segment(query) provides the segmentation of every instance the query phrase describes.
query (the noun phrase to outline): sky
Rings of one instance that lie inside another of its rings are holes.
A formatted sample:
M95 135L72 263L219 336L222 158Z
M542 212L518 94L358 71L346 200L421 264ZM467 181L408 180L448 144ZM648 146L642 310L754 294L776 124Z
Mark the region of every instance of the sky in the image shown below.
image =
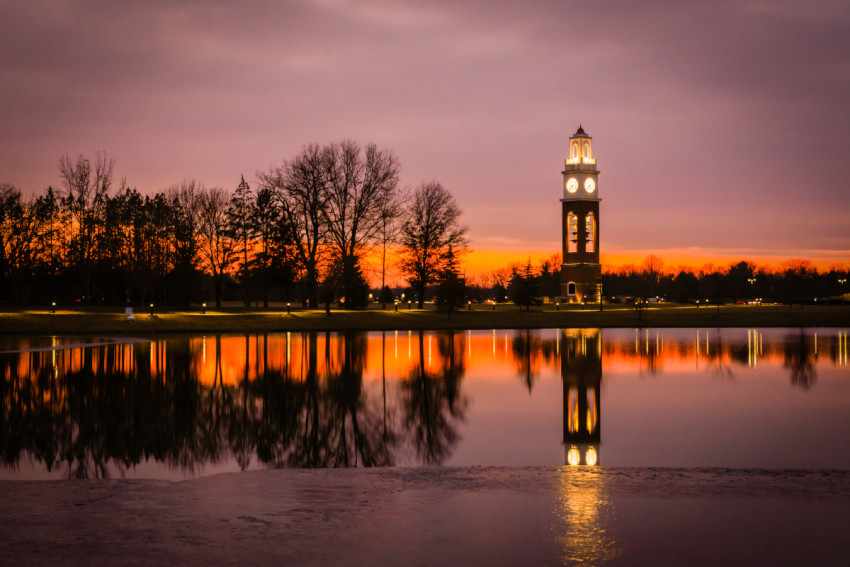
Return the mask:
M560 252L562 171L570 137L580 124L592 137L599 170L600 247L605 265L640 263L647 254L658 254L668 266L752 260L758 264L805 257L822 267L850 262L850 6L846 0L588 1L267 0L148 0L142 1L0 0L0 179L30 194L59 186L58 158L105 151L116 160L115 175L144 193L155 193L188 177L233 190L243 174L250 183L309 144L349 139L394 150L402 164L401 183L409 188L436 179L457 197L474 251L465 258L472 274Z

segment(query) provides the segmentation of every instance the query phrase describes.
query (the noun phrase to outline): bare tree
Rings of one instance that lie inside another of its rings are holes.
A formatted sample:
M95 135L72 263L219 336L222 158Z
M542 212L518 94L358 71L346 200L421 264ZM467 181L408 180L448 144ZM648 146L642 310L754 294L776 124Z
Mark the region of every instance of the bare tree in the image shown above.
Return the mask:
M381 213L380 228L378 234L378 242L381 248L381 290L380 295L382 303L382 307L386 310L386 297L384 293L384 289L386 285L387 264L389 248L398 242L400 238L402 225L399 221L404 211L403 203L404 195L397 191L385 195L381 205Z
M328 145L325 155L328 160L328 196L326 214L330 241L340 259L344 263L360 255L363 248L373 241L381 230L385 203L389 201L396 191L400 166L397 158L390 150L380 150L373 144L367 145L364 152L353 140L346 140L340 143Z
M39 250L39 238L48 219L40 217L33 201L23 201L21 193L15 186L7 183L0 183L0 291L8 287L12 292L12 300L17 301L23 277L34 272Z
M73 163L67 154L61 157L59 163L60 175L66 190L65 205L71 216L73 225L76 229L76 234L72 240L72 259L82 271L84 301L89 301L91 291L92 257L95 234L98 222L98 214L102 208L112 182L112 178L115 160L108 157L105 152L100 151L95 154L94 169L90 160L81 153Z
M462 211L457 205L452 195L439 182L433 181L419 186L413 193L411 204L404 214L401 239L402 269L409 277L410 284L418 293L418 308L422 308L424 304L426 287L433 282L443 266L447 250L451 247L455 256L466 252L468 241L465 235L468 229L458 223Z
M331 161L328 157L328 149L312 144L307 146L294 158L265 174L259 174L260 180L263 186L274 191L279 196L282 214L293 235L293 244L295 256L299 265L304 271L303 283L306 289L307 306L317 309L319 297L319 269L324 260L324 245L328 231L327 220L328 194L327 187L330 174L327 167Z
M188 307L192 297L198 294L194 291L200 287L198 279L199 273L197 269L198 265L200 243L199 239L201 222L200 207L200 196L204 191L202 184L195 179L187 178L178 184L171 185L166 192L167 200L171 205L170 213L171 217L170 221L172 233L173 275L182 303Z
M228 226L227 208L231 197L226 190L218 188L199 191L198 198L200 220L199 227L200 242L199 253L202 262L214 278L216 306L220 308L225 278L229 269L236 259L237 249Z
M655 255L650 255L645 258L642 266L642 270L644 277L649 285L649 296L651 297L655 295L656 289L664 272L664 264L662 259Z

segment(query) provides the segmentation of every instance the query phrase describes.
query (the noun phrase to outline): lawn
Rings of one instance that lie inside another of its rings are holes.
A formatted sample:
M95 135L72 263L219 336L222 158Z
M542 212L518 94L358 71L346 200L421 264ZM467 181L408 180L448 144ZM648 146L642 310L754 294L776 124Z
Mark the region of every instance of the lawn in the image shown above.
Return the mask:
M607 305L601 313L596 306L583 310L576 306L545 305L526 311L512 305L476 305L449 315L428 306L424 310L391 307L385 310L377 306L362 311L332 310L329 316L322 310L292 309L288 315L285 307L259 308L207 308L203 314L200 310L155 310L152 316L148 310L136 311L134 321L128 321L122 308L93 307L57 308L54 314L50 308L0 309L0 333L33 335L54 334L147 334L180 332L199 333L255 333L289 331L387 330L603 327L800 327L819 326L840 327L850 325L850 305L808 305L804 307L783 305L725 305L720 308L666 305L652 306L640 313L631 308L619 305Z

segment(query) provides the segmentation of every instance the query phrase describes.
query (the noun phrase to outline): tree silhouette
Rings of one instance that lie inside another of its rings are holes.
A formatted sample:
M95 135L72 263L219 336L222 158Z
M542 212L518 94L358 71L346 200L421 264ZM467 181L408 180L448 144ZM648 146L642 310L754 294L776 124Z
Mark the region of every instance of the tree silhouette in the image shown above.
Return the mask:
M437 290L435 299L439 309L443 310L448 312L450 318L453 311L464 304L466 286L465 280L460 273L459 263L451 245L449 245L444 257L444 263L439 273Z
M467 228L458 224L462 212L456 203L453 196L437 181L420 185L413 193L412 200L403 217L401 244L401 268L408 276L410 285L417 291L418 308L423 308L427 286L434 282L444 265L447 252L450 246L456 255L466 252L468 242L466 236Z

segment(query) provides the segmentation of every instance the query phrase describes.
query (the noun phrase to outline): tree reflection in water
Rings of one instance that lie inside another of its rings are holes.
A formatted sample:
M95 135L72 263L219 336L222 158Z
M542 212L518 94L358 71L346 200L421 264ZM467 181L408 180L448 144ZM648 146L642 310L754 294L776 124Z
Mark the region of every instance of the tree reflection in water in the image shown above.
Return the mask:
M532 392L535 380L543 363L552 364L555 359L557 348L557 340L547 340L540 337L537 330L517 330L512 340L512 350L514 366L519 377L524 380L529 392Z
M784 366L790 370L791 376L791 384L799 387L804 390L810 389L815 383L817 376L815 368L815 354L811 338L806 336L801 330L798 335L790 335L786 337L784 344Z
M540 339L547 331L515 331L511 348L498 353L490 333L408 333L407 355L399 355L399 337L388 344L388 337L355 332L171 338L131 343L99 342L85 348L61 348L0 353L0 459L12 470L31 460L46 469L81 478L121 475L142 462L155 461L195 476L206 466L235 462L241 469L259 465L275 467L323 467L382 466L403 463L439 464L449 461L458 445L470 400L463 392L463 378L477 351L485 362L509 365L528 390L536 389L537 374L563 371L563 356L571 360L570 373L582 360L571 355L592 334L563 330L554 336L577 337L572 341ZM593 367L601 374L603 356L636 374L662 372L665 361L673 367L695 360L695 371L725 371L733 365L783 365L790 373L792 386L808 389L815 385L818 352L817 339L805 331L762 344L762 333L749 332L749 343L725 339L720 331L697 330L667 334L628 329L611 339L592 343ZM846 365L846 333L821 337L820 350L837 365ZM576 400L597 399L583 393ZM36 338L31 344L44 347Z
M418 330L419 362L402 382L404 414L404 426L421 461L427 464L440 464L447 458L458 441L457 422L463 420L469 400L460 394L460 383L465 370L463 356L464 348L464 336L451 331L438 336L439 370L431 371L425 359L426 354L424 332Z
M399 383L398 397L406 429L400 434L391 397L388 405L385 368L382 376L380 396L370 396L363 384L369 345L365 333L349 332L342 335L304 333L299 352L289 357L290 341L286 338L287 357L269 355L269 336L186 338L49 351L0 354L0 454L4 463L15 469L23 459L42 463L48 472L61 467L73 478L123 476L127 469L151 459L194 475L204 466L233 460L244 470L254 460L271 467L340 467L393 465L399 446L410 445L423 463L440 463L450 455L459 438L456 422L462 420L467 403L459 391L464 369L462 335L438 336L435 365L425 363L422 332L418 362ZM208 349L215 358L205 371Z

